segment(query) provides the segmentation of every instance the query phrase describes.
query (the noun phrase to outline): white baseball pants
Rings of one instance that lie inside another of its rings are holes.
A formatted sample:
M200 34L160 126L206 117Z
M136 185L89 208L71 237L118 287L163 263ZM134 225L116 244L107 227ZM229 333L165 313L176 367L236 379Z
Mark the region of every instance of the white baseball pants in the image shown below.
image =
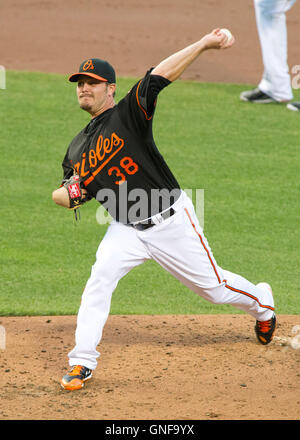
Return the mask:
M75 336L76 344L74 348L69 354L69 362L71 366L79 364L91 369L96 369L99 353L96 349L101 339L103 329L109 314L112 294L120 279L126 275L130 270L149 259L153 259L180 281L198 295L215 304L229 304L248 313L258 320L267 320L272 316L274 305L272 294L268 291L261 290L253 284L240 276L220 268L217 264L197 219L192 202L183 191L181 196L173 206L176 212L173 216L154 226L144 231L139 231L131 227L116 222L112 222L99 246L96 256L96 261L92 268L90 277L83 293L78 315L76 332Z
M260 90L270 96L277 101L284 101L291 100L293 97L291 82L287 60L287 40L286 13L293 5L296 0L254 0L257 28L261 46L264 71L260 84L258 86Z

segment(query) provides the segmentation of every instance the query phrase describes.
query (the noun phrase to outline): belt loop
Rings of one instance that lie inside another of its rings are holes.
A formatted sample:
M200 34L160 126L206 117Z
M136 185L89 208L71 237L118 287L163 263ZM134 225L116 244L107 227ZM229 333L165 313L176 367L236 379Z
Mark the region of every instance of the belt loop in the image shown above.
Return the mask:
M163 218L161 214L155 214L157 215L153 215L151 218L151 221L153 221L153 223L157 224L162 223L164 219Z

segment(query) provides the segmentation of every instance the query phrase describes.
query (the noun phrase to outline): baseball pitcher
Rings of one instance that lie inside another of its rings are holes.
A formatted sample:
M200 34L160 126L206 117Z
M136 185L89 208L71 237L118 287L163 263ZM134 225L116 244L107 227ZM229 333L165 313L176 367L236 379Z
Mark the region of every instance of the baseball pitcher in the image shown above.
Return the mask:
M103 329L109 315L112 294L118 283L130 270L148 260L153 259L192 291L214 304L229 304L250 314L256 321L255 329L258 340L263 344L268 344L273 336L276 324L272 292L269 284L255 285L244 278L219 267L197 219L192 202L182 189L158 149L153 138L152 125L159 93L177 79L199 55L208 50L230 48L234 43L234 37L230 37L219 29L215 29L193 44L175 53L147 72L116 105L115 100L116 80L114 68L106 61L94 58L83 61L77 72L70 76L69 80L75 83L79 107L91 114L91 120L71 141L62 163L64 174L61 186L53 192L52 197L55 203L76 212L80 206L94 198L104 206L113 218L97 251L96 258L84 290L78 314L74 348L68 354L70 369L61 381L62 388L69 390L80 389L96 367L99 354L97 346L101 340Z

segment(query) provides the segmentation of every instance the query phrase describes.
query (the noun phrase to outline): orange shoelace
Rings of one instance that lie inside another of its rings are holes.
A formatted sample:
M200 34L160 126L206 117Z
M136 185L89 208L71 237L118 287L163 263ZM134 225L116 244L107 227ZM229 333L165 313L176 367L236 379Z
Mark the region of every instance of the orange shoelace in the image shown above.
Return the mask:
M261 332L266 333L271 329L271 320L266 320L268 321L259 321L258 324L259 328Z

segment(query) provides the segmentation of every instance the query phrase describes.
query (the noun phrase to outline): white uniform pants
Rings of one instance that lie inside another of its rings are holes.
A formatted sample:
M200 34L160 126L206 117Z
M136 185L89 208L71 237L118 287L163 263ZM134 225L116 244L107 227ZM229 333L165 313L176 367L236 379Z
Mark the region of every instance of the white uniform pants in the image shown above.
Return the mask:
M262 79L258 87L263 92L270 96L277 101L285 101L293 99L289 69L287 62L287 36L286 17L285 13L292 7L296 0L254 0L257 28L261 46L264 71Z
M144 231L139 231L129 226L114 222L109 227L98 249L96 256L96 261L92 268L91 275L84 290L77 320L77 325L75 337L76 341L75 347L69 354L69 365L79 364L95 370L99 353L95 349L101 340L103 328L109 315L112 294L120 279L132 269L149 259L153 259L185 285L200 296L215 304L229 304L248 313L258 320L268 320L272 315L274 306L272 294L267 291L263 291L242 277L222 269L217 265L197 218L191 201L184 192L173 206L176 212L173 216L154 226Z

